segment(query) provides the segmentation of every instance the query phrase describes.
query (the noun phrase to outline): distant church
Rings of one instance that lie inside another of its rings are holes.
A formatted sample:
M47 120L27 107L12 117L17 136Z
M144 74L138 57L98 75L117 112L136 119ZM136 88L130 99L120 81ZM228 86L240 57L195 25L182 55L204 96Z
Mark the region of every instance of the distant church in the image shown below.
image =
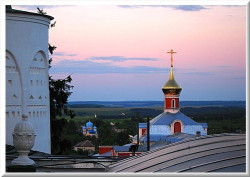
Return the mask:
M170 137L177 133L184 134L188 136L203 135L207 135L207 129L208 127L206 123L198 123L182 113L179 106L179 96L182 90L180 86L176 81L174 77L173 68L173 56L172 56L175 52L171 49L170 53L171 55L171 66L170 75L168 80L162 88L165 98L164 108L164 112L156 117L150 121L150 141L154 141L156 142L162 140L166 140ZM140 141L146 140L147 130L147 123L139 123L139 137ZM136 138L134 138L134 142L136 142Z
M82 126L82 134L86 136L96 136L94 137L98 138L98 134L97 127L92 125L94 124L90 121L86 123L86 126Z

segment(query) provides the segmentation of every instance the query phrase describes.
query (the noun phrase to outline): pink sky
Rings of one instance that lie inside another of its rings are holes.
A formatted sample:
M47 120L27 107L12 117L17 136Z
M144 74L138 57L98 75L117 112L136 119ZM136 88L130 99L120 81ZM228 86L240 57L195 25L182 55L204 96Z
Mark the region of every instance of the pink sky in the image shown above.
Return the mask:
M54 17L57 22L55 28L50 29L49 42L58 47L53 55L54 61L50 73L57 78L65 76L72 73L74 89L69 101L94 100L108 101L117 100L163 100L162 86L167 80L169 75L170 57L166 52L173 48L177 53L174 57L174 71L176 79L183 89L180 100L245 100L246 90L245 86L246 72L246 6L157 6L128 6L124 7L116 6L98 6L66 6L42 7L48 14ZM36 7L30 7L28 11L36 11Z

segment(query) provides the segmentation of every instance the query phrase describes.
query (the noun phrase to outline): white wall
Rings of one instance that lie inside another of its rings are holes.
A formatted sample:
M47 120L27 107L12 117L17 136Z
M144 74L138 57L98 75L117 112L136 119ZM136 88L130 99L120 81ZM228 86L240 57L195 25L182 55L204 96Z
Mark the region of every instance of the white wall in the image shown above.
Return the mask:
M168 125L151 125L150 128L150 134L156 134L160 135L158 134L167 135L171 135L171 133L170 126Z
M155 134L160 135L158 134L165 135L172 135L174 131L174 124L175 123L171 124L171 128L169 125L151 125L150 128L150 134ZM201 135L207 135L206 131L205 131L201 125L185 125L181 123L183 127L183 129L182 127L183 133L184 133L196 135L196 131L200 131L201 133Z
M184 133L186 133L196 135L196 131L200 131L201 135L207 135L206 131L205 131L201 125L184 125Z
M12 145L13 145L12 133L17 122L21 120L22 113L28 114L28 120L32 122L36 133L35 144L32 150L36 150L48 153L51 153L50 144L50 122L49 101L48 78L48 27L50 22L49 18L41 16L26 14L7 13L6 18L6 143Z

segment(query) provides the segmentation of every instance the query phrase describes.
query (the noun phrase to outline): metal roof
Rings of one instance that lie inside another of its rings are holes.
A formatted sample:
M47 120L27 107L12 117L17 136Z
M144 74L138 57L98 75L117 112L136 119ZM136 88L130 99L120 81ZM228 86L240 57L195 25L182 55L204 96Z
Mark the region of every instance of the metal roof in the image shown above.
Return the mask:
M176 113L165 112L159 115L150 121L150 124L157 125L170 125L174 120L178 120L182 121L185 125L198 125L200 124L196 122L181 112L179 111Z
M200 123L198 124L202 125L203 128L208 128L208 127L207 123Z
M139 123L139 128L147 128L147 123Z
M37 13L30 12L21 10L13 9L12 8L10 5L6 5L6 13L10 13L21 14L33 15L38 16L42 16L47 18L51 20L52 20L54 19L55 18L49 15L45 15Z
M136 156L131 157L121 161L109 166L108 172L131 172L135 173L140 172L151 172L155 173L170 172L246 172L246 138L245 134L220 134L218 135L211 135L193 138L184 140L180 142L170 144L141 154Z
M74 147L95 147L89 140L85 140L85 141L77 143Z
M129 152L129 150L130 146L126 146L128 145L124 146L115 146L113 147L116 152ZM142 152L146 151L146 146L139 146L137 152Z

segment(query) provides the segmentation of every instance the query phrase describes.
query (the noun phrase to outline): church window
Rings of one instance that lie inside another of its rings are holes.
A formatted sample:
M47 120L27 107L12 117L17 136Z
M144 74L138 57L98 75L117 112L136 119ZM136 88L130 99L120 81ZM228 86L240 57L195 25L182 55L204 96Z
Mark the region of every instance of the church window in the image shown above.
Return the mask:
M17 112L18 116L19 118L20 116L20 111Z
M13 98L16 99L17 99L17 97L14 93Z
M31 112L29 112L29 117L31 117Z
M37 61L36 57L35 59L34 57L33 61Z
M33 80L30 80L30 85L33 86Z
M42 84L43 86L42 80L40 82L42 87Z
M9 118L9 112L6 112L6 118Z
M16 112L12 111L12 117L15 118L15 113Z
M10 86L12 86L12 80L8 80L9 87Z
M28 98L30 99L34 99L34 97L32 95Z
M172 108L175 108L175 101L176 100L172 99Z
M36 84L38 87L38 81L37 79Z
M39 117L39 112L37 110L37 117Z
M33 111L33 116L35 119L35 111Z

